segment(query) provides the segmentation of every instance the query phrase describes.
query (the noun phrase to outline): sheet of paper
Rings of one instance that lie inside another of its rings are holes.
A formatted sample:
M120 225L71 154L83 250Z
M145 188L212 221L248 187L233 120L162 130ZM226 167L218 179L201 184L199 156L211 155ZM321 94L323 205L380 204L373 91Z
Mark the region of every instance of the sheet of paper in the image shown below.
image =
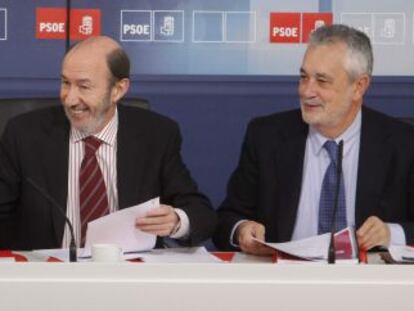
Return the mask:
M13 257L1 257L0 259L0 263L13 263L15 262L15 258Z
M257 241L274 249L306 260L317 261L326 261L327 259L330 237L330 233L327 233L315 236L304 239L280 243L269 243L254 239ZM335 244L337 245L336 252L337 257L343 259L354 259L356 254L354 239L353 240L352 228L345 228L335 234Z
M58 249L44 249L31 251L32 255L28 257L29 262L36 261L46 261L51 257L58 259L64 262L69 262L69 249L67 248L62 248ZM79 248L77 251L78 261L87 261L91 259L87 260L79 257L83 254L84 250L83 248ZM36 260L36 258L41 258L44 260Z
M259 242L277 250L301 258L309 260L322 260L327 257L327 253L330 237L330 233L325 234L316 236L300 240L296 240L287 242L279 243L272 243L262 242L256 239Z
M221 263L222 261L213 255L208 252L204 247L194 247L190 248L178 248L156 249L150 250L152 251L142 253L139 257L145 262L152 263Z
M414 263L414 247L407 246L403 245L392 245L388 247L388 250L393 260L397 262L407 262Z
M117 211L106 216L97 219L89 223L88 226L85 245L85 250L82 256L91 256L91 248L92 244L105 243L117 244L125 252L148 250L154 248L156 241L156 236L141 231L135 227L135 222L136 218L145 215L146 212L153 208L160 207L159 198L155 198L144 203Z
M273 257L271 256L257 256L248 254L241 252L235 252L233 259L232 257L231 263L239 263L246 264L250 263L254 264L259 263L274 263Z
M154 249L147 251L125 252L122 259L126 260L139 258L146 262L153 263L200 263L223 262L213 255L212 255L203 247L194 247L192 248L180 248L158 249ZM28 260L35 257L42 257L46 262L48 257L53 257L65 262L69 262L69 254L68 249L45 249L41 250L36 250L30 253L34 254ZM91 256L83 257L84 249L78 249L78 261L83 262L92 261Z
M69 262L69 251L66 247L66 249L49 249L35 250L31 252L25 252L30 254L25 254L29 262L35 261L47 261L51 257L58 259L64 262ZM83 248L79 248L77 251L77 262L88 262L92 261L91 256L85 256L83 255L85 252ZM126 260L140 258L143 252L127 252L123 254L122 259L124 261Z

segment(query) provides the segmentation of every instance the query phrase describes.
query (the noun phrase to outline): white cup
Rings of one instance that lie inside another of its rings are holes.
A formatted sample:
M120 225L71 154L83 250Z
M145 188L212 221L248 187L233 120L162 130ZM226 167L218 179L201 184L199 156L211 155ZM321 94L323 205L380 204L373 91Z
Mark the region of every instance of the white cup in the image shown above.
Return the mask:
M114 244L93 244L92 247L92 260L95 262L120 262L121 260L121 255L122 251L120 247L118 245Z

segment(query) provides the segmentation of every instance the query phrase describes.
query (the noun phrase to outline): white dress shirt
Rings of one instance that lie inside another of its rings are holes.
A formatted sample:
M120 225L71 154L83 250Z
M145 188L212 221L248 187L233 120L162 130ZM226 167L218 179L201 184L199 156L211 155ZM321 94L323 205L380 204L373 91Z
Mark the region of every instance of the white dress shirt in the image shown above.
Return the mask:
M103 141L96 153L97 160L102 172L107 191L109 207L109 211L112 212L119 210L118 203L117 174L117 142L118 120L118 111L116 110L114 115L108 124L98 133L93 136ZM84 134L72 127L70 131L69 144L68 183L67 209L66 214L72 223L77 244L80 245L80 234L81 236L79 193L79 174L80 168L84 155L83 139L88 136ZM187 215L182 209L174 209L179 218L179 225L170 237L175 239L184 238L189 234L190 228L189 220ZM68 226L65 226L64 235L62 243L62 248L68 248L70 244L70 232Z

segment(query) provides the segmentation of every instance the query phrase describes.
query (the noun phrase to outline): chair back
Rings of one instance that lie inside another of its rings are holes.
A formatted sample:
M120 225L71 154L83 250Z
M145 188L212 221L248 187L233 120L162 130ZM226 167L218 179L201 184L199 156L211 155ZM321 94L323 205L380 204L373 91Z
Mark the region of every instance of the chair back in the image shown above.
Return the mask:
M0 99L0 137L3 132L4 128L9 120L15 116L27 112L34 110L53 106L57 106L61 104L59 98L7 98L5 99ZM149 101L145 99L141 98L126 98L121 100L121 102L123 105L136 107L144 109L150 109Z

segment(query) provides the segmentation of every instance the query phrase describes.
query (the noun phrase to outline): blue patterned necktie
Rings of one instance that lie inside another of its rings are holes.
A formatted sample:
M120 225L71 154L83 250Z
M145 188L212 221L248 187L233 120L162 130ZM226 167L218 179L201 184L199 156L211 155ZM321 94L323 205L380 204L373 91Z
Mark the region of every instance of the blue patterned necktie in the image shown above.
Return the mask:
M322 234L331 231L332 223L332 214L334 209L335 195L337 184L337 159L339 146L335 141L329 140L323 146L327 151L331 161L327 169L323 180L320 198L319 209L319 215L318 234ZM335 232L347 227L345 201L345 191L343 175L341 175L338 199Z

